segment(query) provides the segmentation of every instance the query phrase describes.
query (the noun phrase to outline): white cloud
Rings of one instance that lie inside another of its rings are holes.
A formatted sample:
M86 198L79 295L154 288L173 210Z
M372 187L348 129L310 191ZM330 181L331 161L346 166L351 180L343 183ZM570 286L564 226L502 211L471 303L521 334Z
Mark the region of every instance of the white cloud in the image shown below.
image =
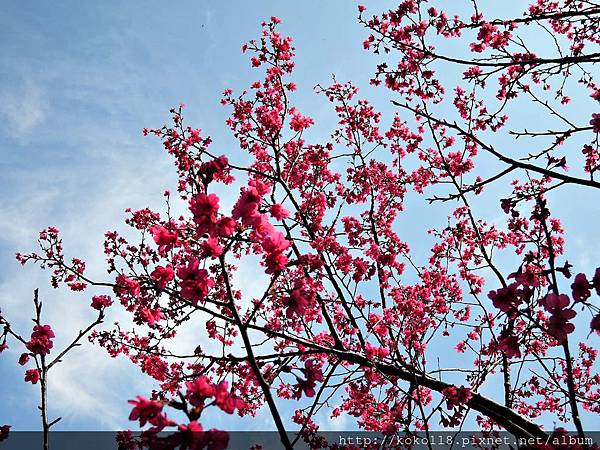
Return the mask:
M145 154L136 150L131 138L119 132L113 132L109 141L102 139L100 128L82 130L85 136L73 133L69 138L82 143L80 152L103 163L85 176L81 167L57 168L43 168L22 174L19 191L0 200L0 238L9 258L13 252L35 250L37 232L49 224L60 228L67 258L78 256L86 261L89 273L95 280L105 280L105 266L102 244L104 231L115 229L127 235L127 226L123 223L125 207L136 209L148 206L159 211L163 210L163 190L175 186L174 168L169 158L157 148ZM50 382L51 411L53 417L62 416L61 429L69 429L81 423L93 423L94 429L113 429L127 426L128 407L126 400L137 395L147 395L157 385L125 358L111 359L103 349L99 349L84 341L84 345L71 353L52 372ZM24 336L30 334L32 311L32 289L39 287L44 306L44 322L52 325L57 334L55 350L62 349L77 333L94 319L94 312L89 308L91 292L80 294L64 290L54 290L49 287L49 273L31 265L22 268L14 261L7 264L0 286L0 304L6 316L12 320ZM241 289L244 295L242 308L248 305L251 299L261 296L268 280L257 258L247 258L233 277L236 287ZM179 353L190 353L200 342L207 353L219 353L220 344L207 338L203 320L198 317L185 325L169 347ZM117 303L109 312L105 327L118 320L126 327L132 322L129 316ZM230 197L237 189L220 192L225 208L232 202ZM31 404L20 404L21 408L37 413ZM263 422L267 428L272 424L265 415ZM120 152L109 151L121 142ZM16 360L19 352L15 350L12 359ZM184 212L180 204L175 213ZM230 351L239 350L237 343Z
M46 119L49 113L50 107L47 93L42 86L30 80L23 80L15 85L5 84L0 91L0 115L2 126L8 135L20 141L27 141L36 128L42 124Z
M31 299L33 289L39 286L41 298L44 302L43 321L51 324L57 335L55 349L62 349L77 333L94 319L94 313L89 306L91 293L78 294L63 290L54 290L49 287L49 273L33 266L19 267L11 255L16 251L35 250L37 231L48 225L58 225L63 236L66 257L77 256L86 260L92 277L102 280L105 275L105 265L102 244L104 231L117 227L123 229L124 207L142 208L151 200L151 207L162 201L161 194L169 180L164 175L171 166L167 158L143 157L103 157L104 165L86 173L79 167L43 167L20 174L18 190L0 200L0 237L2 248L6 249L4 270L0 287L0 304L4 313L25 337L30 333L33 308ZM121 428L127 421L127 400L138 394L148 394L152 383L125 359L110 359L104 350L92 347L86 340L83 346L67 356L51 373L50 384L51 405L54 416L63 416L60 428L67 429L83 420L94 424L93 428L114 429L120 423ZM105 142L99 133L92 137L87 129L89 141L83 150L87 155L99 154ZM117 305L108 313L107 326L117 320L127 323L129 318ZM117 133L112 137L126 145L127 137ZM24 411L29 408L32 415L38 415L34 407L20 404ZM71 139L78 140L78 135L71 135Z

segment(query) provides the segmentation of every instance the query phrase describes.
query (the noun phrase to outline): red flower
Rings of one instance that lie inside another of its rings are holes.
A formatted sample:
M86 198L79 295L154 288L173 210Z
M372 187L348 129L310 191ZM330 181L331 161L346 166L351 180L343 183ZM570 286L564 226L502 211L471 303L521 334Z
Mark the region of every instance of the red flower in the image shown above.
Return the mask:
M141 319L145 322L151 326L163 318L163 314L159 308L140 308L138 311Z
M575 317L576 313L572 310L564 310L564 317L554 316L550 317L549 322L548 333L556 339L559 343L563 343L566 339L568 334L572 333L575 329L574 325L568 322L569 319Z
M509 358L513 358L515 357L520 358L522 355L520 351L518 339L516 336L509 335L500 339L498 348Z
M153 280L154 280L156 284L159 289L165 289L168 283L174 279L174 270L172 264L167 264L166 268L158 265L150 275Z
M139 297L141 291L140 284L137 280L134 280L124 275L121 274L116 277L114 290L117 295L129 295L133 297Z
M488 297L492 300L494 307L506 313L513 312L521 302L521 297L518 290L519 284L517 283L513 283L505 288L501 288L495 291L489 292Z
M225 431L214 429L212 429L207 432L208 433L207 446L207 450L224 450L228 448L229 444L229 434Z
M386 359L389 355L389 351L387 348L375 345L370 342L366 342L365 348L365 352L366 356L370 359Z
M290 245L289 241L287 241L282 233L278 232L267 235L262 242L262 247L266 254L265 259L265 264L267 268L266 273L271 274L278 272L284 269L289 259L283 253Z
M112 305L112 301L110 297L111 296L103 295L92 296L92 301L91 306L92 308L97 310L101 310Z
M229 387L228 382L223 381L214 387L214 391L215 403L220 409L229 414L232 414L236 409L240 409L245 406L245 402L240 398L235 395L229 391Z
M213 194L205 195L207 194L200 193L193 197L190 202L190 210L194 216L194 221L198 227L198 231L201 235L207 233L212 235L216 232L217 215L219 208L219 199L217 195Z
M551 314L551 316L548 321L548 333L560 343L564 342L568 334L572 333L575 329L574 325L568 322L568 321L576 316L576 312L571 309L564 309L569 305L570 301L569 297L563 294L559 295L553 294L547 294L539 303Z
M201 244L201 248L203 253L202 256L208 257L215 258L219 257L223 252L223 247L220 246L217 239L211 237L205 241Z
M307 294L305 290L304 285L301 280L296 280L294 284L294 288L291 293L284 301L285 306L287 307L286 314L286 318L292 319L294 315L300 317L304 316L307 307L309 303L307 298Z
M30 341L26 342L26 348L31 352L35 354L44 355L50 353L50 349L53 347L53 343L51 339L55 337L55 335L50 326L51 325L38 325L34 326Z
M206 186L215 180L222 181L228 185L232 178L227 171L228 159L225 155L219 157L203 163L200 166L198 172L203 184Z
M135 400L129 400L129 403L134 406L129 416L129 420L139 420L140 427L149 423L155 427L151 431L159 431L167 426L174 425L174 423L168 419L166 415L162 413L163 406L160 402L153 400L149 400L141 396L137 396Z
M234 206L232 213L233 219L241 219L245 225L249 225L249 220L258 215L258 208L262 199L256 187L250 187L242 189L240 197Z
M178 429L182 438L182 448L193 450L198 450L206 448L206 433L204 433L202 425L195 421L192 421L187 424L179 424Z
M589 123L592 125L593 131L595 133L600 133L600 114L598 113L594 113L593 115L592 113L592 118Z
M33 338L50 339L55 337L55 335L53 331L52 330L50 325L37 325L33 327L33 332L31 336Z
M183 446L180 448L186 448L192 450L224 450L228 448L229 440L229 434L224 431L213 429L204 432L202 426L195 421L192 421L186 425L182 424L178 428L183 438Z
M300 399L303 391L307 397L314 397L316 392L315 391L316 383L324 380L322 369L316 365L314 360L305 361L305 369L299 369L303 372L305 379L297 377L297 383L295 386L294 398Z
M447 407L449 409L465 404L473 397L473 395L470 389L463 386L459 388L455 386L450 386L442 391L442 394L446 397Z
M178 427L179 431L187 433L199 433L203 431L203 426L195 421L192 421L186 425L181 423Z
M164 255L169 251L179 244L177 232L172 232L163 226L159 225L155 225L150 228L150 231L153 236L155 242L159 247L159 254Z
M584 273L580 273L575 276L574 282L571 285L572 292L573 298L576 302L583 302L591 296L590 285Z
M193 197L190 203L190 209L194 216L198 218L202 218L213 217L218 213L219 207L219 197L215 194L210 194L208 195L201 193Z
M33 384L37 384L37 383L40 379L40 374L38 370L39 369L30 369L25 372L25 376L24 380L27 382L31 382Z
M304 116L299 113L295 107L292 107L289 112L292 116L290 123L290 127L293 131L300 132L314 124L314 122L312 118Z
M217 232L219 236L226 237L231 236L235 231L237 227L237 223L232 218L228 217L223 217L217 221Z
M540 304L549 312L558 311L564 308L569 305L570 301L569 297L564 294L558 295L551 293L546 295L543 299L540 300Z
M18 361L19 365L23 366L24 365L28 362L30 358L29 354L26 353L22 353L24 354L21 354Z
M187 266L180 266L177 270L177 276L182 280L180 284L180 294L183 298L192 302L195 304L204 299L208 295L208 290L214 286L214 280L208 276L208 272L204 269L199 269L199 260L196 258L191 258L189 261Z
M190 382L186 382L187 393L186 397L193 406L198 407L203 406L206 399L210 397L214 396L215 390L214 386L206 376L201 376Z
M524 268L526 269L510 274L507 278L514 278L517 283L523 286L535 287L540 286L539 275L534 272L531 268ZM560 268L564 271L568 266L568 261L565 265L565 268Z
M277 203L270 207L269 211L272 217L277 220L281 221L289 217L289 211L282 206L281 204Z
M594 276L592 280L592 284L596 291L597 295L600 295L600 268L597 268L595 272Z

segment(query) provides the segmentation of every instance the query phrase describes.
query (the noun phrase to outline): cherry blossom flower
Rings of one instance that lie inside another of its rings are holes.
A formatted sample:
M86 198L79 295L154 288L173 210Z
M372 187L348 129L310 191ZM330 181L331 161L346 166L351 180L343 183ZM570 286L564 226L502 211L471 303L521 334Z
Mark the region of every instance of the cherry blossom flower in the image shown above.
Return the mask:
M450 409L454 409L454 408L468 403L468 402L473 396L473 395L470 389L463 386L459 387L453 386L444 389L442 393L446 399L447 408Z
M150 275L156 284L159 289L165 289L169 282L173 280L175 275L175 272L171 264L167 264L166 266L158 266L152 271Z
M276 203L270 207L269 211L272 217L277 220L281 221L289 217L289 211L288 211L280 204Z
M508 336L502 337L499 342L499 349L509 358L518 358L522 357L519 344L517 336L509 335Z
M235 396L229 389L229 385L227 381L223 381L214 387L214 392L215 404L222 410L228 414L232 414L236 409L241 409L245 407L245 403L242 398Z
M221 103L232 110L227 122L242 154L234 164L213 152L211 138L185 122L181 107L172 109L172 124L143 132L158 137L175 162L178 194L165 193L167 214L146 208L129 212L125 223L141 235L136 243L114 231L106 232L104 245L110 280L92 284L98 288L110 283L134 325L94 331L91 338L114 356L124 355L157 383L151 401L141 396L132 401L130 419L151 427L136 440L132 433L118 435L124 449L151 443L214 450L227 447L228 434L204 428L212 412L255 416L262 405L275 409L268 396L300 400L291 421L301 426L310 447L325 448L315 437L319 428L308 399L335 405L331 416L350 415L361 429L394 434L405 428L426 429L437 413L443 426L459 427L473 408L479 427L536 430L535 419L544 413L566 421L573 397L590 413L600 412L597 402L599 381L594 367L598 351L582 342L577 349L567 338L575 329L575 308L593 316L589 332L600 335L600 316L591 296L592 287L600 294L600 267L590 281L582 272L571 282L572 297L557 294L572 274L565 254L567 238L560 220L550 209L562 184L594 185L599 158L596 139L583 144L582 167L565 176L574 161L559 152L574 130L543 132L554 137L543 152L526 160L489 145L503 132L519 134L503 107L534 94L560 112L569 102L569 83L553 86L565 59L531 54L517 34L528 24L543 23L570 47L563 54L586 61L587 41L594 41L597 29L570 6L537 0L518 21L492 19L478 12L456 15L418 0L405 0L396 8L372 18L364 17L365 6L359 5L359 21L370 31L362 46L384 57L371 83L392 90L400 112L387 118L349 82L316 88L331 103L336 118L328 138L305 133L316 121L293 105L297 85L290 79L295 67L293 40L279 32L276 16L265 22L260 36L242 47L261 76L242 92L225 89ZM48 228L40 233L41 254L18 254L19 262L33 261L52 270L51 284L81 291L89 284L82 259L65 259L57 228ZM409 191L432 202L458 201L447 213L421 221L405 198ZM427 373L433 355L445 340L467 366ZM264 271L256 285L266 280L265 291L250 297L237 271L258 259ZM206 331L208 342L197 342L193 353L171 345L184 323ZM34 330L20 364L51 351L53 332ZM473 205L499 201L490 185L511 184L499 205L506 214L489 223ZM430 221L437 223L429 232L431 243L418 241L416 252L398 233ZM429 39L462 39L466 49L444 58L445 45L433 45ZM445 82L445 66L459 60L456 85ZM482 170L479 155L497 159L498 172ZM108 296L93 296L92 308L102 311L113 302ZM587 75L578 80L596 101L598 88ZM162 411L169 406L187 417L178 425ZM491 392L489 401L472 401L475 388ZM239 191L232 208L216 192L230 193ZM489 386L503 377L519 383L505 383L497 394ZM339 387L333 397L315 399L319 388L325 394L334 386ZM156 433L168 427L177 427L169 441ZM530 370L544 360L555 372ZM46 374L26 372L26 380L35 383ZM222 190L216 184L230 185L239 172L239 186ZM506 276L503 269L507 260L519 270ZM463 377L472 387L448 386ZM591 125L597 133L600 118L593 114ZM498 289L486 289L489 275ZM444 395L441 403L434 402L436 393ZM569 63L565 67L577 70L581 65ZM439 115L447 107L455 114ZM485 288L490 301L480 298ZM518 364L525 354L527 365Z
M219 197L215 194L211 194L207 195L202 193L199 193L190 200L190 210L194 216L194 220L198 228L198 232L201 234L207 233L212 235L216 232L217 216L219 208Z
M594 113L593 115L592 113L592 118L589 122L593 129L594 134L595 133L600 133L600 113Z
M290 243L281 232L274 232L266 236L261 242L263 250L265 251L265 264L267 268L265 271L268 274L272 274L283 270L288 262L288 258L283 252L290 247Z
M40 374L38 370L39 369L30 369L25 372L25 376L24 380L33 384L37 384L40 379Z
M134 406L129 416L129 420L136 421L134 420L139 420L139 425L143 426L149 423L155 427L156 431L159 431L173 423L162 412L163 408L163 404L155 400L149 400L141 396L137 396L135 400L130 400L127 402Z
M115 282L115 286L114 290L116 294L120 296L127 295L134 297L139 297L141 290L139 281L132 279L125 275L120 274L116 277Z
M215 238L211 237L205 241L201 245L202 255L205 257L216 258L220 256L223 252L223 247L219 245L219 241Z
M571 285L573 299L577 302L584 302L591 296L590 285L587 279L585 274L580 273L575 276L574 282Z
M92 308L100 311L112 305L112 299L109 297L111 296L103 295L92 296L92 301L91 306Z
M294 282L294 287L289 296L285 298L284 305L287 307L286 312L286 318L292 319L294 316L303 317L309 304L307 296L306 288L301 279Z
M199 269L200 260L196 258L191 258L187 265L181 266L177 268L177 275L180 280L180 295L185 299L190 301L195 304L202 300L207 296L208 292L214 285L214 280L210 278L207 269Z
M309 117L303 116L299 113L295 107L292 107L289 112L292 116L290 123L290 128L294 131L301 132L309 127L314 124L313 119Z
M575 327L568 321L576 316L576 312L572 309L566 309L570 302L569 296L563 294L559 295L551 293L545 296L539 303L552 315L548 321L548 333L556 339L560 343L564 342L568 335L574 331Z
M179 241L177 232L168 230L168 229L161 225L155 225L150 228L150 231L153 236L155 242L159 247L159 254L164 255L178 245Z
M304 374L304 378L296 377L297 381L295 388L294 398L300 399L303 392L308 397L314 397L316 393L315 389L317 382L322 382L324 379L321 367L316 364L315 360L309 360L305 362L305 367L300 371Z
M497 290L489 292L488 297L492 300L493 306L506 313L511 313L517 308L522 301L522 296L517 283L513 283L505 288L501 288Z
M187 390L186 397L193 406L199 407L203 406L206 399L214 396L215 392L215 388L208 378L204 376L201 376L190 382L186 382L186 386Z
M56 336L49 325L35 325L31 334L31 338L26 344L27 349L34 354L43 355L49 354L53 346L52 338Z
M596 268L594 276L592 280L592 284L596 291L597 295L599 295L600 297L600 268Z

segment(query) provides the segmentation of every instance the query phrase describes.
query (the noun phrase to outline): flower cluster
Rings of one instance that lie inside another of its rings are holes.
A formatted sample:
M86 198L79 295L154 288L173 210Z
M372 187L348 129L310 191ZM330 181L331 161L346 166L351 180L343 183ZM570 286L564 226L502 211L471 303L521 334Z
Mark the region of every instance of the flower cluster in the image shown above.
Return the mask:
M548 324L548 333L561 343L565 341L568 334L572 333L575 329L574 325L568 321L575 317L576 313L572 308L568 308L570 301L569 297L564 294L557 295L559 294L550 293L540 300L540 304L551 314Z
M26 344L27 349L34 354L39 355L45 355L49 354L53 346L52 338L56 337L52 330L50 325L35 325L31 334L31 338Z
M387 118L349 82L316 87L334 112L331 136L324 138L313 127L316 121L294 105L294 49L291 38L281 34L276 16L264 23L261 37L243 46L260 78L239 94L227 88L221 103L232 110L227 122L244 155L216 156L210 136L184 123L183 106L171 110L173 123L143 132L160 138L178 173L177 195L165 192L166 210L127 210L126 224L133 229L136 241L116 231L106 232L104 245L109 281L88 280L82 260L66 261L57 229L51 227L40 234L41 254L18 255L20 262L34 261L52 270L52 285L64 283L73 290L110 286L114 295L93 295L90 305L102 319L115 299L131 316L132 326L117 323L113 329L92 331L91 339L113 356L124 355L159 385L151 397L132 400L131 420L148 427L139 441L127 432L118 436L123 449L148 444L215 450L227 447L227 434L202 428L201 419L210 406L228 414L255 415L262 406L268 407L280 431L285 425L276 396L298 405L292 420L302 427L300 434L318 448L316 412L333 403L332 416L350 415L361 429L393 433L406 429L430 429L434 415L446 427L460 427L473 409L482 428L539 431L533 420L546 412L565 420L570 407L577 428L576 402L595 414L600 380L594 371L595 349L581 344L578 356L570 355L578 319L591 312L591 331L600 334L600 314L592 296L600 291L600 272L571 274L573 266L564 258L567 242L561 221L550 210L555 191L567 183L596 188L598 139L584 143L585 179L566 170L573 165L559 149L574 134L591 137L590 128L565 120L566 131L515 131L506 106L528 99L558 120L569 98L554 80L590 61L581 44L596 37L568 1L563 15L544 0L518 20L493 20L475 10L472 17L453 16L420 0L403 0L397 8L367 20L361 5L359 19L371 32L364 43L365 49L399 55L397 63L388 58L378 66L373 85L383 84L394 93L399 112ZM544 59L519 44L523 26L548 20L549 27L571 45L563 58ZM518 157L492 145L502 135L532 138L550 137L538 153ZM38 321L19 364L47 355L52 347L53 330ZM460 367L432 369L442 346L456 350ZM439 219L414 206L420 202L450 205ZM490 186L509 176L515 176L499 205ZM467 42L451 57L431 38ZM201 339L186 348L176 340L187 326ZM502 392L486 400L478 394L503 376ZM445 83L443 64L457 65L458 86ZM44 368L27 370L26 381L46 385ZM598 101L598 88L585 73L580 82ZM490 221L478 214L495 208L506 213ZM181 424L165 414L167 406L186 416ZM503 271L508 261L519 268L513 273ZM419 234L418 225L428 223L434 228ZM596 114L592 116L591 130L597 132ZM465 386L450 385L460 376ZM174 429L171 437L158 432Z
M473 396L473 395L470 389L463 386L459 387L454 386L450 386L445 388L442 392L446 400L446 404L448 409L453 409L462 405L466 405Z
M186 397L193 406L202 410L207 399L213 398L215 405L228 414L232 414L236 409L240 410L246 406L243 399L235 395L230 391L228 382L224 381L217 384L212 383L206 376L201 376L190 382L186 382L186 386L187 390Z

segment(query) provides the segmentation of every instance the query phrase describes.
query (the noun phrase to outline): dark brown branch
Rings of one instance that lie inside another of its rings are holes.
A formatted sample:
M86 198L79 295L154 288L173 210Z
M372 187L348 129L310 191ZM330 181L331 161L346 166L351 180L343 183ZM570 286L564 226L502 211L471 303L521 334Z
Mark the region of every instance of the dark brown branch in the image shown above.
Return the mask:
M417 115L425 117L437 124L442 125L455 130L461 135L476 142L480 147L500 160L505 163L525 170L529 170L551 178L558 179L570 184L574 184L596 188L600 188L600 182L574 177L547 169L539 167L535 165L518 160L513 159L502 154L496 150L493 146L486 144L473 133L465 130L456 124L455 122L451 123L445 120L436 118L422 111L407 105L391 100L392 104L410 111Z
M249 338L247 330L250 326L243 323L235 305L233 293L232 292L224 256L223 254L219 258L223 277L234 321L240 332L248 357L248 362L261 388L280 436L281 441L286 450L294 450L290 441L276 404L270 391L270 386L265 380L255 358L251 342Z

